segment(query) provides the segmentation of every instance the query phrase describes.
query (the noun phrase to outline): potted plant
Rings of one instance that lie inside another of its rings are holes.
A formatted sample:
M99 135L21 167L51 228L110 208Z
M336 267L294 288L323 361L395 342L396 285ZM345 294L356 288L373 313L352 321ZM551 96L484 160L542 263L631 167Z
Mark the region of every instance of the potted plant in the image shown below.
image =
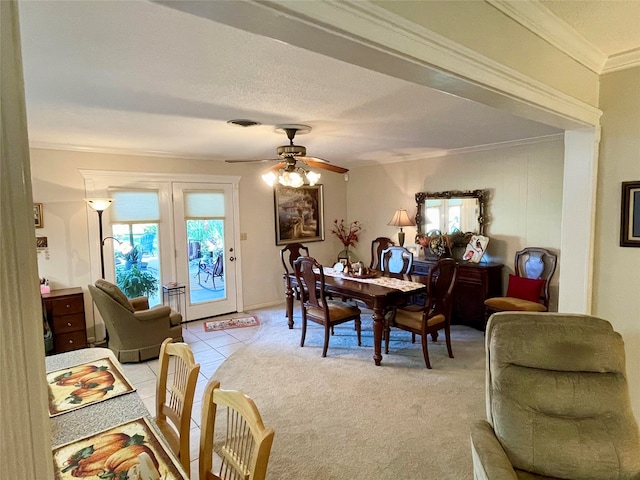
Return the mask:
M149 297L155 295L158 290L158 280L149 272L140 268L137 264L133 264L130 268L117 270L116 275L117 284L129 299L141 296Z
M158 290L158 281L153 274L146 269L146 265L142 260L142 256L138 244L123 255L125 262L124 268L117 269L116 274L116 283L129 299L141 296L149 297L155 295Z

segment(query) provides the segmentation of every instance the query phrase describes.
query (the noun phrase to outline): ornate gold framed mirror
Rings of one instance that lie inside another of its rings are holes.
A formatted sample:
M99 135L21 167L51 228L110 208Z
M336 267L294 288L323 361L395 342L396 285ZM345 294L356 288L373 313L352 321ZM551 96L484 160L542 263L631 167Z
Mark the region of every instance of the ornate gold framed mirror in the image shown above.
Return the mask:
M417 206L416 220L417 228L417 239L432 231L437 230L444 234L448 234L455 246L465 245L472 234L485 235L487 190L466 191L419 192L415 194Z

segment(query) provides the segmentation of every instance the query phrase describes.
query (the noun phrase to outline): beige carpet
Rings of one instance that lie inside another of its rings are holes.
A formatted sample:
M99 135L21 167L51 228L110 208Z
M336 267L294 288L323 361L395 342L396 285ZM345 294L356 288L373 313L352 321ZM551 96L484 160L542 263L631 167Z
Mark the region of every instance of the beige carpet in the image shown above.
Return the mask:
M471 422L485 417L484 398L484 338L482 332L463 326L453 326L452 337L454 359L448 358L442 335L437 343L430 343L431 371L425 368L419 343L410 344L410 335L392 329L390 355L384 355L382 366L376 367L373 361L371 315L363 315L363 346L358 348L353 324L340 325L331 338L327 358L321 358L323 332L320 326L310 323L304 348L300 348L300 318L296 303L295 328L289 331L282 307L250 312L259 318L262 326L253 341L235 353L220 366L216 376L223 388L242 390L254 399L266 425L274 428L276 433L267 476L268 480L338 480L418 480L473 479L469 437Z

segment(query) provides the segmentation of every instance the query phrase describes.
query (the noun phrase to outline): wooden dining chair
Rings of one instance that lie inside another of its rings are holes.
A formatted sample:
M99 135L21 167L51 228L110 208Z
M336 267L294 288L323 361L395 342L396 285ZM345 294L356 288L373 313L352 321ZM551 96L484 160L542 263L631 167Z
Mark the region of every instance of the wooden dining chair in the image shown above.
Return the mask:
M295 294L295 299L300 300L300 292L298 287L292 285L289 275L294 272L293 262L301 256L309 256L309 249L301 243L290 243L280 250L280 257L284 269L285 289L285 294L287 295L290 293ZM292 318L292 312L287 311L286 314L288 318Z
M452 295L457 275L457 265L455 260L449 258L439 260L431 269L428 276L428 291L424 306L420 307L413 305L409 306L405 309L401 308L396 309L386 318L385 335L385 354L389 353L390 328L395 327L412 333L412 342L415 341L415 336L420 335L426 368L431 369L428 351L427 337L430 333L433 341L437 341L438 330L444 330L446 343L449 357L454 358L452 351L450 335L450 326L452 306Z
M253 400L241 391L222 390L218 381L211 379L206 387L202 404L202 416L199 455L199 480L230 480L234 479L259 480L265 479L273 441L275 433L273 429L265 427L258 409ZM225 411L218 415L218 409Z
M413 265L413 253L401 246L391 246L381 251L380 264L380 270L386 273L403 274L407 274L411 273Z
M357 334L358 346L361 346L361 329L360 308L344 301L329 299L325 291L325 278L322 266L313 257L299 257L294 263L294 270L297 281L301 287L302 329L300 347L304 346L308 319L324 326L324 341L322 357L326 357L330 335L334 326L343 323L354 320ZM321 283L318 287L317 280Z
M380 270L380 261L383 250L395 245L394 241L387 237L378 237L372 241L371 248L371 258L370 269L375 270Z
M167 338L162 344L159 359L159 371L156 395L156 413L155 422L172 450L177 456L188 475L190 471L190 425L193 402L200 365L195 362L191 348L185 343L173 343L173 339Z

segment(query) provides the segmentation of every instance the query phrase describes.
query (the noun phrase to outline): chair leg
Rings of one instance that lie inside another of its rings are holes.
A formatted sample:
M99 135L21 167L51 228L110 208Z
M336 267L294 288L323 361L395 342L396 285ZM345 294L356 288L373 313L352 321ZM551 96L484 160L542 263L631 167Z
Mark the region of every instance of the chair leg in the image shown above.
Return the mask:
M324 341L322 357L326 357L329 341L330 335L330 329L329 325L325 325L325 330ZM333 326L331 326L332 330Z
M358 345L359 346L363 345L362 344L361 341L361 320L359 316L355 321L355 328L357 333Z
M412 343L415 343L416 338L416 334L412 332Z
M307 320L306 315L303 308L302 320L301 333L301 339L300 346L303 347L304 345L306 335L307 325Z
M450 358L454 358L454 356L452 352L451 342L450 333L450 327L448 324L445 328L445 336L448 353L448 354Z
M390 327L389 323L386 323L384 329L385 350L385 354L388 354L389 352L390 331Z
M432 368L430 364L428 352L428 346L427 344L428 340L428 336L426 335L421 335L421 340L423 352L423 354L427 370Z

